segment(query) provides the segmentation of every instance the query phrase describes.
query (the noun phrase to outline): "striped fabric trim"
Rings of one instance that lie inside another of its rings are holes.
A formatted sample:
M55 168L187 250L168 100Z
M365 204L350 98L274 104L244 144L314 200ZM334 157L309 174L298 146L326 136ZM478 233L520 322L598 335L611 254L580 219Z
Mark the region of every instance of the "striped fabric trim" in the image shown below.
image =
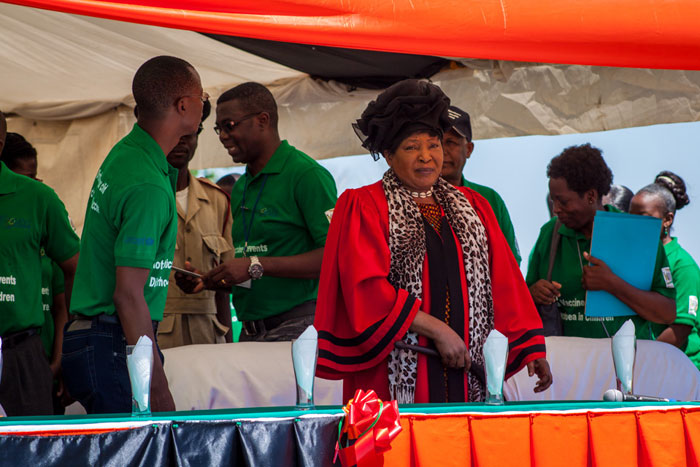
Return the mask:
M165 421L143 420L145 421L101 423L95 423L51 424L29 425L12 425L0 427L0 436L53 436L82 435L99 434L109 432L122 431L150 426L156 424L166 424L170 421Z
M534 344L520 350L518 354L512 362L507 366L506 370L506 374L511 374L517 370L521 365L524 359L528 356L535 353L540 353L544 355L546 351L546 347L545 344Z
M340 366L347 365L355 365L368 362L380 355L391 343L406 322L417 299L409 294L397 318L379 342L368 351L363 354L351 356L342 356L337 354L330 350L319 348L319 357L330 361ZM324 331L319 333L319 340L325 340L340 347L353 346L368 339L381 325L386 319L386 317L364 332L359 336L352 338L341 338ZM363 337L362 340L355 342L359 337ZM367 333L370 330L374 331Z
M511 351L515 348L533 338L533 337L540 336L544 337L544 332L542 328L533 329L529 330L524 333L520 337L509 344L509 351Z

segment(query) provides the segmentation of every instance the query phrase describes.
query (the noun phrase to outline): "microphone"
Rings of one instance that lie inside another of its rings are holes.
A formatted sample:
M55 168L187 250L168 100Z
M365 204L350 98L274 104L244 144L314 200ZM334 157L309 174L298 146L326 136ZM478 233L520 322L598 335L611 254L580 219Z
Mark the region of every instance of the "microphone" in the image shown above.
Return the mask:
M627 402L671 402L672 400L665 398L651 396L628 394L624 394L620 391L616 389L610 389L604 392L603 399L604 401Z

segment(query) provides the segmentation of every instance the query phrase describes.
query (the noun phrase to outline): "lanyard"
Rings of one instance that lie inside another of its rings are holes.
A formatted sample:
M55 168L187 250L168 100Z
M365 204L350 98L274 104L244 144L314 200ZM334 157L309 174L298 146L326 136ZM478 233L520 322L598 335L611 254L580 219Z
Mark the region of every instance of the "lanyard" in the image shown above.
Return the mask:
M242 223L243 221L244 241L243 256L245 257L247 254L248 242L252 228L254 219L261 196L267 180L268 174L265 174L262 181L261 187L258 193L252 209L250 225L246 225L245 211L248 209L245 206L248 183L248 177L246 177L243 196L240 204Z

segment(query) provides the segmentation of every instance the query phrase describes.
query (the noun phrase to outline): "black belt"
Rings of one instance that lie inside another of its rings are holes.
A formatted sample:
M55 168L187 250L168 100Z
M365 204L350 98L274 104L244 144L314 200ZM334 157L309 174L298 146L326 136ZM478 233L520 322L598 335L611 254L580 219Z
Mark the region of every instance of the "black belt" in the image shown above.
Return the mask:
M303 303L286 312L271 317L258 320L252 320L242 321L243 329L248 336L254 336L264 332L269 331L281 325L282 323L291 319L307 316L314 316L316 301L312 300Z
M7 349L15 347L28 338L35 335L38 335L38 328L30 328L25 330L9 334L5 336L2 336L2 348Z
M94 322L102 324L121 324L117 314L110 315L103 313L93 316L88 316L84 315L76 314L71 315L71 320L85 320ZM159 322L152 320L152 325L157 326Z

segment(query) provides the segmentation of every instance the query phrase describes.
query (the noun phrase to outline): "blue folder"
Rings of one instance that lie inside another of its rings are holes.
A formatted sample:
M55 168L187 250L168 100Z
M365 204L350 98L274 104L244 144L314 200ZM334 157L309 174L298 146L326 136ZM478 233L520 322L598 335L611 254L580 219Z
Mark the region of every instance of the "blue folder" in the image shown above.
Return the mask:
M630 284L642 290L650 290L659 246L661 231L661 220L653 217L603 211L598 211L594 220L590 254L606 263L615 274ZM585 314L592 317L623 316L635 315L634 311L612 295L604 291L587 291L586 298Z

